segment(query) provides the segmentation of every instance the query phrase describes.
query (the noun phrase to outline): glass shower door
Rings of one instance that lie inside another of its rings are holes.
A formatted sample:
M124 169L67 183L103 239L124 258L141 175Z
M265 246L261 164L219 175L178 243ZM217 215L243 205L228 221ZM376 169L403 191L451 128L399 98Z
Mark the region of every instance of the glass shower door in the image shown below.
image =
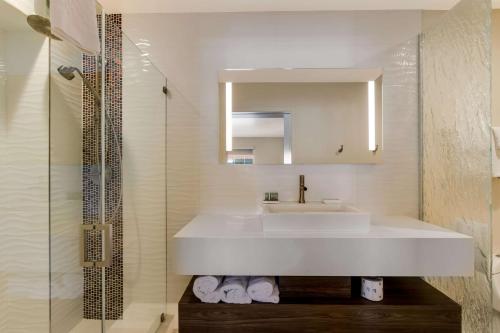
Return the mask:
M51 333L133 332L143 333L156 331L165 318L166 298L166 107L165 78L122 32L122 15L100 13L97 18L100 28L102 51L100 56L88 56L67 42L51 41L50 78L51 103L50 110L50 202L51 282Z
M51 287L50 300L50 324L52 333L82 332L89 333L101 332L103 327L102 315L103 309L103 268L99 267L102 260L103 237L104 233L98 229L102 224L102 179L100 170L102 166L101 147L101 96L102 62L99 56L87 56L68 42L51 39L50 44L50 196L50 280ZM97 5L97 22L100 23L102 17L101 8Z
M106 129L108 138L106 155L112 170L105 175L112 180L107 180L106 206L108 210L107 217L113 219L114 235L114 248L122 259L120 274L110 279L113 284L105 287L111 295L105 299L120 299L122 310L120 319L107 323L111 332L156 332L161 322L165 320L166 293L166 102L165 77L139 49L118 29L114 31L120 35L108 36L106 48L107 68L107 80L113 81L106 84L106 105L109 112ZM107 15L107 22L112 25L121 25L121 15ZM113 213L119 205L120 197L122 201L120 213ZM113 141L121 143L119 151ZM117 173L122 176L113 178Z

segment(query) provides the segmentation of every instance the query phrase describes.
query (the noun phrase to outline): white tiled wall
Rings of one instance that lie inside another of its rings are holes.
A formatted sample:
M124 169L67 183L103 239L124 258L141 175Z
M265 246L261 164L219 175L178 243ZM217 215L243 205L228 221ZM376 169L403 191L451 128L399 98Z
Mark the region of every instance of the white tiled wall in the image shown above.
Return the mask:
M172 237L189 221L199 212L200 174L200 158L199 115L178 89L173 84L169 83L169 96L167 100L167 238L167 298L169 303L177 303L189 278L176 275L173 269L174 251L174 243Z
M0 236L0 326L0 332L48 332L49 324L49 266L48 175L48 56L48 41L41 37L30 32L0 32L0 103L0 209L1 213L0 220L1 229Z
M187 123L183 125L183 136L173 137L179 150L198 134L200 138L200 194L191 192L177 202L169 204L168 211L176 211L199 196L201 212L256 212L264 191L279 191L281 200L297 200L298 174L305 174L308 200L337 197L377 214L391 214L418 215L418 109L417 36L420 30L420 11L402 11L376 12L249 13L201 14L156 14L124 15L124 31L146 51L190 105L190 110L181 110L172 105L168 111L186 116L190 111L199 114L200 120L199 134ZM299 166L234 166L220 165L218 161L219 134L217 71L226 68L272 68L277 67L318 68L353 67L384 67L384 163L378 166L348 165ZM167 221L176 231L196 213L194 209ZM176 161L179 169L192 167L193 160ZM181 284L168 287L176 291L177 297L182 288ZM176 182L176 173L168 176L168 183Z
M80 263L79 239L82 220L82 156L82 83L78 77L70 81L66 80L56 71L60 65L81 67L82 52L67 42L51 43L51 67L50 90L51 98L50 125L50 218L51 264L51 332L56 333L66 333L82 319L83 308L83 273Z

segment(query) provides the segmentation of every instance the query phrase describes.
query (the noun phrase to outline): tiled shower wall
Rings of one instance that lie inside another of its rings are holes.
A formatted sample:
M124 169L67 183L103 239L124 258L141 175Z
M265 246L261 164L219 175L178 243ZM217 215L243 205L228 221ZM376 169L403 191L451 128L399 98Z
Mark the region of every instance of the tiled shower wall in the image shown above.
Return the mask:
M50 49L51 75L50 80L50 220L50 283L51 293L50 297L51 333L65 333L82 320L83 292L83 273L80 263L79 255L80 225L82 221L82 173L81 169L82 153L82 83L78 78L68 81L57 72L57 68L62 65L78 66L81 70L82 55L81 51L67 42L51 42Z
M490 274L491 200L490 128L491 118L490 105L491 97L490 48L491 2L487 0L464 0L443 16L438 23L423 33L421 52L422 87L423 173L423 205L424 221L472 235L475 241L476 265L475 276L470 278L455 278L427 279L463 306L463 331L467 333L489 332L491 328L491 291L489 279Z
M121 15L117 14L105 15L105 74L106 132L105 144L106 154L105 222L113 225L113 237L111 266L105 268L106 308L106 319L111 320L121 319L123 312L123 227L122 204L122 172L121 167L122 143L122 44ZM101 112L89 89L84 87L83 96L83 224L90 224L100 223L100 186L96 171L101 151L101 139L100 135L101 125ZM101 297L102 287L101 268L84 268L83 315L86 319L102 319ZM83 55L83 70L84 74L100 92L100 66L97 57ZM89 233L86 251L92 260L101 260L101 240L98 234Z
M0 301L0 332L9 332L24 333L49 331L49 241L48 215L49 165L48 153L49 143L49 70L48 66L49 42L42 36L30 31L0 31L0 213Z

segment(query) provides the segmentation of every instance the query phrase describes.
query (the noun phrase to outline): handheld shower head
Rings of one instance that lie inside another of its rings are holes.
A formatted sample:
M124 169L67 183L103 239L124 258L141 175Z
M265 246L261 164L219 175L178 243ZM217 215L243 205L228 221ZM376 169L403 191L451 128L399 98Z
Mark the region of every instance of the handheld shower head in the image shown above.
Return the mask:
M94 97L96 103L99 105L101 104L101 99L98 92L93 86L91 82L87 80L83 74L78 68L68 66L60 65L57 70L61 76L68 80L73 80L75 77L75 71L82 79L83 83L91 92Z
M73 80L75 77L74 72L78 69L74 67L69 67L61 65L57 70L58 70L59 74L68 80Z

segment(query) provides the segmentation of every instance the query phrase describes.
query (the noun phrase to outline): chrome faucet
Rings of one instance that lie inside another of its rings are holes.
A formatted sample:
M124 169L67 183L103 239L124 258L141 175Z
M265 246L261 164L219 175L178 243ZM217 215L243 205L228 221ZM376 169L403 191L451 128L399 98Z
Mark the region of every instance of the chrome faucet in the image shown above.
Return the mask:
M305 179L304 175L300 175L299 180L300 178L299 193L299 203L301 204L305 204L305 196L304 192L307 191L307 187L305 185Z

